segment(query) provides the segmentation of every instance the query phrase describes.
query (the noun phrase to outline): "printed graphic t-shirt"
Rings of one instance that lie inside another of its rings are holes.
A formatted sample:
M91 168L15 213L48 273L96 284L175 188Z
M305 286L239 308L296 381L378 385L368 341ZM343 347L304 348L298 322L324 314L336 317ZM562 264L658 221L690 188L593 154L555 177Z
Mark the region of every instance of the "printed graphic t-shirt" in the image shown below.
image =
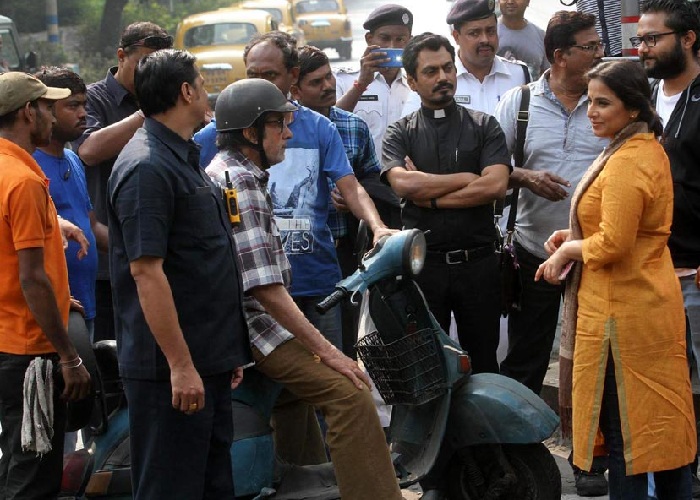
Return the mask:
M273 204L273 211L281 236L285 252L292 266L292 284L290 290L291 296L310 296L325 295L333 291L335 283L341 279L334 243L328 224L329 179L335 183L341 178L352 173L342 141L334 125L325 117L307 108L300 106L290 127L294 137L287 143L285 160L269 169L270 177L268 185Z

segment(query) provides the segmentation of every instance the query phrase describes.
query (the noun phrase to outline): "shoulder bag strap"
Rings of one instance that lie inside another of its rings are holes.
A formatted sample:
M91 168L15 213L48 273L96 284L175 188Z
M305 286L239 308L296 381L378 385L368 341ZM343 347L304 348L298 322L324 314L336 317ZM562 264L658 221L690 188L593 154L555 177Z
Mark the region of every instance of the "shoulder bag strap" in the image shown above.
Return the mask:
M524 143L528 124L529 116L530 88L528 85L521 85L521 102L517 117L516 140L516 144L514 152L514 166L521 168L524 161ZM515 187L512 193L511 206L506 228L507 233L512 233L514 226L517 213L517 206L518 202L519 188Z

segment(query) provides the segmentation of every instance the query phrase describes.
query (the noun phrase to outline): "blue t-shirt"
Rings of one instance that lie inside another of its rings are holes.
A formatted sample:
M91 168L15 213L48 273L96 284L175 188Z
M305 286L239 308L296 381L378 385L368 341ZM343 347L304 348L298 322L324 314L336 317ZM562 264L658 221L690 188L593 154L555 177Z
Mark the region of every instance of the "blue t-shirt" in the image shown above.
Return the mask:
M273 204L273 211L286 253L292 268L292 283L290 290L291 296L320 296L329 294L341 277L333 240L328 224L329 179L335 183L344 176L353 174L341 139L335 126L326 117L300 105L289 128L294 136L287 143L285 161L269 168L270 178L268 184ZM215 140L216 133L214 121L195 135L195 141L202 146L200 164L207 165L214 156L209 153L216 151Z
M77 242L69 240L66 256L70 290L72 295L81 302L85 310L85 319L93 319L96 313L95 296L95 284L97 275L98 253L94 234L91 228L89 213L93 208L88 194L84 170L81 160L72 150L64 149L63 157L54 157L38 149L32 155L49 179L49 191L59 215L79 227L84 233L90 245L87 255L82 260L78 260L77 254L80 247Z

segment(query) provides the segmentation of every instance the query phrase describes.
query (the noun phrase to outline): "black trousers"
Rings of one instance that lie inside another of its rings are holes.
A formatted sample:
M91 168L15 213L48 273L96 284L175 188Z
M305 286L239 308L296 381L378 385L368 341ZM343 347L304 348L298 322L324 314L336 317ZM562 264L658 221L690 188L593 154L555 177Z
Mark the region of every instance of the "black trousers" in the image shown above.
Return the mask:
M455 318L460 345L469 353L474 373L489 372L498 373L499 369L496 356L499 340L500 284L498 259L495 253L477 260L456 264L450 264L435 258L426 259L424 269L416 280L423 292L431 311L445 332L449 332L452 312Z
M508 321L508 349L506 357L500 365L501 373L522 383L538 394L542 388L543 381L547 371L556 331L564 285L552 285L543 280L535 282L534 277L538 267L544 260L528 252L520 245L516 244L517 257L520 264L522 283L521 310L510 313Z
M170 381L137 380L125 378L123 382L129 408L131 467L134 500L200 499L215 500L234 497L230 449L233 438L233 427L230 382L231 372L202 377L205 390L205 407L196 413L188 415L172 407L172 394Z
M2 429L0 433L0 449L2 453L0 460L0 500L54 499L59 495L63 466L63 444L65 432L66 406L60 399L64 384L59 371L54 377L54 434L52 440L52 450L39 458L35 452L23 452L21 445L21 429L23 410L23 383L26 370L34 355L16 355L0 352L0 424ZM58 357L52 354L51 360L58 363Z
M111 281L98 279L96 282L96 314L94 326L94 342L101 340L112 340L116 339L114 320L114 315L112 298Z

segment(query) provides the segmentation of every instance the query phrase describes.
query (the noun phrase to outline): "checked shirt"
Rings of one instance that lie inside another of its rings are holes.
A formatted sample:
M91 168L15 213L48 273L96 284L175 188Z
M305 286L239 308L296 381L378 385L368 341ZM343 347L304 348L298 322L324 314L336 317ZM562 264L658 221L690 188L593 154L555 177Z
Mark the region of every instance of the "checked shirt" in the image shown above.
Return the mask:
M255 346L263 356L269 355L275 348L294 337L268 314L263 307L249 292L255 287L273 284L281 284L288 288L291 282L291 268L283 249L279 231L272 215L272 203L267 186L270 173L263 171L238 151L221 151L214 158L206 169L207 174L221 186L225 186L225 171L228 171L233 186L237 191L240 223L233 225L233 236L237 247L245 294L243 303L246 319L248 323L251 344Z
M342 140L348 159L356 178L360 180L370 172L380 172L380 166L376 155L374 143L368 126L364 120L357 115L333 106L330 109L329 119L335 125ZM347 235L347 222L345 213L338 213L331 202L328 221L328 225L334 237L338 238ZM331 191L335 186L333 182L329 181Z

